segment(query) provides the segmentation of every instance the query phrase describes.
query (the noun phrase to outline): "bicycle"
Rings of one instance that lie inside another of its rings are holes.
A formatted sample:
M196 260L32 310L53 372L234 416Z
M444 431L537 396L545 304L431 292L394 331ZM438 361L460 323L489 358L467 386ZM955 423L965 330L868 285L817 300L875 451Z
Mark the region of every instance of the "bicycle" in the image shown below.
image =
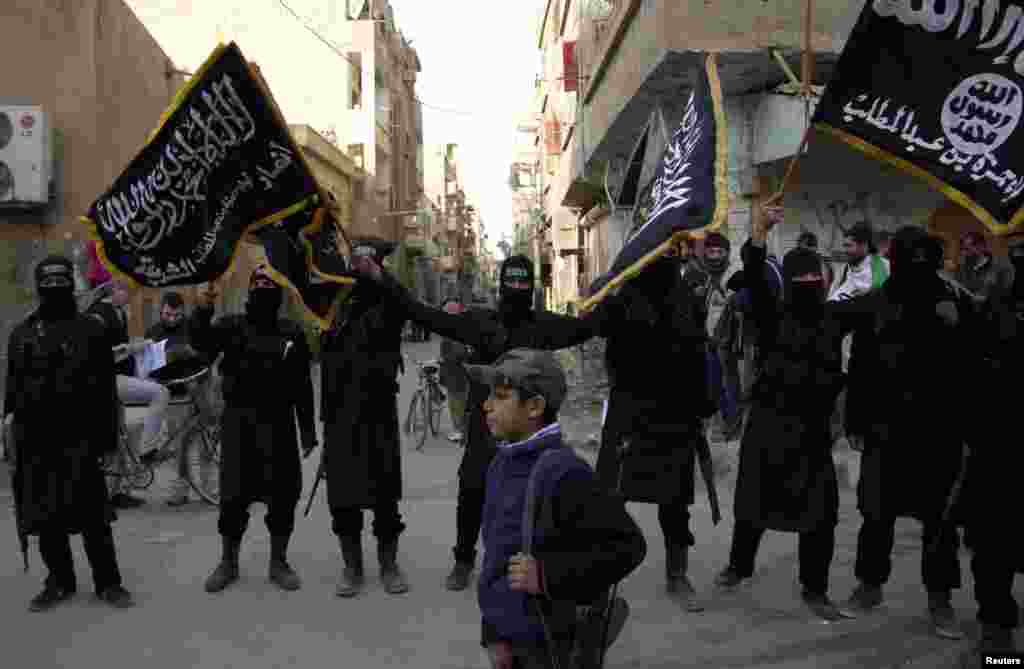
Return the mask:
M119 403L120 420L118 446L115 452L105 459L103 470L110 493L147 489L154 483L156 467L179 456L172 446L180 437L182 449L186 449L184 477L194 491L206 502L218 505L220 500L219 487L220 434L218 417L207 395L209 391L208 383L211 372L210 366L183 378L165 379L153 379L173 389L169 406L189 406L188 418L176 429L167 435L155 451L155 455L144 460L138 456L131 445L126 418L126 408L148 406L144 404Z
M410 402L404 426L404 432L408 435L418 431L420 436L415 450L422 451L428 432L434 437L438 436L440 425L440 416L446 397L439 384L439 363L435 360L417 361L419 385Z

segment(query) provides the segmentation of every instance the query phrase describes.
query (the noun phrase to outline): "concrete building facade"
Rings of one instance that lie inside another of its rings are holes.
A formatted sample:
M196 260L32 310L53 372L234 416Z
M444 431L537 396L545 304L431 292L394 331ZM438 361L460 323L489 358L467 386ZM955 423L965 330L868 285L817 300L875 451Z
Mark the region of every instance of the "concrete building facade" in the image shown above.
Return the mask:
M743 3L708 3L701 0L549 0L538 39L545 66L543 115L556 117L560 143L542 140L549 184L544 203L555 249L555 302L565 302L585 295L587 285L609 268L643 207L666 145L682 116L682 107L692 83L697 51L716 53L728 123L730 209L725 233L733 240L734 263L739 265L738 248L749 233L751 211L778 188L789 160L797 151L809 120L788 72L800 72L804 38L804 2L785 0ZM786 191L787 221L771 234L770 249L781 256L804 230L818 234L822 250L841 262L842 228L864 218L883 230L906 223L926 225L944 199L924 184L812 132L809 147ZM816 94L825 86L865 1L821 0L814 3L810 44Z
M6 348L8 332L36 306L32 273L35 263L53 251L66 254L84 270L86 229L78 220L140 150L184 79L146 27L121 0L83 0L73 3L42 3L32 0L13 0L0 4L0 60L25 65L0 69L0 105L37 105L42 107L51 133L52 176L50 201L39 210L23 211L0 208L0 347ZM160 291L138 291L134 296L129 315L132 334L141 334L147 318L153 314Z

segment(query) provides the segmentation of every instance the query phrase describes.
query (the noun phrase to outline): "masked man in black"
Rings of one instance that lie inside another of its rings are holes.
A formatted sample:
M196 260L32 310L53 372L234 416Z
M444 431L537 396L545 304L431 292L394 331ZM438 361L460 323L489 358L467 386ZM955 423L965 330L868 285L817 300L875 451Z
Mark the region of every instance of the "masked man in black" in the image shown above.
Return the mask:
M394 300L406 317L440 335L470 347L469 364L491 365L504 352L513 348L529 348L552 350L576 345L595 335L583 320L533 310L534 274L532 262L524 256L512 256L503 262L500 272L499 310L473 309L457 316L419 303L392 277L372 263L362 266L363 278L370 279ZM494 440L485 422L483 404L490 392L486 386L470 382L466 420L466 446L459 470L459 487L457 517L457 542L454 551L455 565L445 584L451 590L463 590L468 587L475 560L484 500L486 472L497 451ZM516 333L527 326L534 327L528 336Z
M838 485L831 453L830 420L836 399L844 383L841 360L841 339L852 326L848 313L858 305L843 304L844 312L825 311L826 285L820 258L812 250L797 247L783 258L784 300L780 305L765 274L767 232L781 218L779 214L757 217L751 240L742 249L745 288L749 289L763 369L753 388L751 413L741 444L734 507L735 522L728 566L716 577L716 585L730 590L753 575L756 554L765 530L797 533L802 600L815 615L830 621L841 619L841 613L828 596L828 578L835 545L835 528L838 521Z
M77 586L68 535L81 533L92 570L96 593L104 602L122 608L134 605L131 596L122 585L110 523L114 519L99 458L118 447L118 419L113 352L99 323L79 313L75 302L72 263L62 256L49 256L36 267L35 276L41 307L10 333L4 416L15 436L14 495L21 532L39 537L40 552L49 572L42 592L29 604L32 611L45 611L74 596ZM62 420L54 420L55 412L62 412Z
M983 654L997 655L1018 652L1014 645L1014 632L1020 622L1019 606L1012 593L1015 574L1024 572L1024 550L1012 538L1019 535L1020 481L1024 466L1024 452L1013 438L1018 430L1019 403L1016 394L1006 390L1018 384L1024 369L1024 235L1010 238L1009 259L1013 269L1009 290L985 305L981 345L984 361L980 366L977 388L987 388L991 392L976 392L979 407L970 415L985 417L976 422L962 498L961 516L971 537L973 552L971 563L980 634L967 659L966 666L981 667Z
M849 599L849 610L860 613L878 607L883 599L882 587L890 576L896 517L913 517L923 524L921 576L928 595L928 613L935 634L952 640L962 637L951 602L951 591L961 585L957 534L948 511L957 479L963 470L964 446L969 440L967 417L974 413L964 409L962 391L971 387L977 365L974 307L968 294L941 278L942 246L922 229L909 226L898 231L891 243L891 275L881 289L851 301L871 304L870 317L857 324L854 339L859 375L873 380L873 393L865 399L864 412L871 420L846 428L851 444L862 452L857 504L863 519L858 538L855 571L859 584Z
M383 300L380 292L364 281L358 283L331 330L324 334L322 351L321 416L325 432L325 470L333 531L339 539L345 565L336 592L339 597L353 597L362 590L364 583L362 538L364 508L374 511L373 529L378 542L378 558L385 590L391 594L408 592L408 584L397 564L398 538L405 528L398 505L402 492L401 449L398 421L397 395L399 388L396 378L401 366L401 334L405 324L405 315L393 301ZM394 250L396 244L378 240L355 240L353 246L380 261Z
M222 560L205 583L206 592L220 592L239 578L239 548L249 520L248 508L259 500L267 505L265 522L271 538L269 580L284 590L297 590L302 583L287 561L287 549L294 526L295 509L303 486L296 426L297 417L304 457L308 457L316 446L314 394L311 376L311 357L305 333L296 323L277 317L283 302L283 290L261 265L251 276L245 315L228 315L211 324L217 291L209 284L201 295L191 321L192 346L212 358L224 353L221 367L225 408L221 423L220 512L218 527L223 546Z
M700 303L683 281L679 256L663 257L648 267L618 295L607 297L582 319L532 312L534 274L530 259L512 255L501 265L499 310L452 315L418 304L389 277L384 284L413 320L420 320L430 329L473 348L469 364L492 364L504 351L516 348L551 350L573 346L597 336L609 337L606 359L612 384L597 473L606 489L621 489L627 500L658 504L667 553L666 575L668 593L679 597L689 610L699 610L694 590L687 577L687 552L694 542L687 507L693 503L695 442L701 437L701 421L715 410L705 382L705 338L699 314ZM454 551L456 563L446 585L454 591L466 588L474 564L485 476L497 449L484 420L483 403L490 389L471 382L467 410L468 444L459 472L458 542ZM686 380L686 391L669 395L649 378L654 370L670 370L671 377ZM632 444L624 466L617 449L627 438Z

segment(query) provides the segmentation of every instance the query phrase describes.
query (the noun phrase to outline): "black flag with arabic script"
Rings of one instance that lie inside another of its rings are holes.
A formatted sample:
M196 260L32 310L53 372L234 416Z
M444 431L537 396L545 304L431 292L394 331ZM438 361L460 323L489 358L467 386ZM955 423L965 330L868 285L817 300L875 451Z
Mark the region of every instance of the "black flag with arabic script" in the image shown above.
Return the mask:
M352 272L343 251L348 243L342 228L324 209L307 209L281 221L260 228L251 235L262 244L267 261L267 273L278 283L293 293L303 306L308 318L316 323L321 330L329 330L338 307L350 294L354 279L347 275Z
M1018 128L1024 109L1024 51L1022 47L1024 2L1016 0L961 1L957 0L868 0L849 39L813 118L814 127L877 159L888 162L924 180L967 209L997 235L1009 233L1024 222L1024 135Z
M626 239L610 270L591 285L588 298L581 306L581 311L589 310L598 303L614 288L641 272L646 263L667 251L671 240L680 233L714 229L721 226L728 212L727 153L727 131L716 62L713 54L699 54L692 89L679 127L672 136L653 180L650 209L646 221Z
M228 270L245 233L308 208L317 201L318 187L262 81L256 79L236 43L219 46L175 98L146 145L108 189L92 205L83 219L98 242L97 253L107 267L137 284L150 287L196 284L216 279Z

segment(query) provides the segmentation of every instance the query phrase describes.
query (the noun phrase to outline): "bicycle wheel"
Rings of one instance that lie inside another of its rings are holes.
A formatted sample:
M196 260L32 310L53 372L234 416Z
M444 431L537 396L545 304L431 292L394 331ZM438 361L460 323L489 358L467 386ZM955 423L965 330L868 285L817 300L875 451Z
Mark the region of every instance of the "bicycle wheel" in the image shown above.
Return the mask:
M430 385L430 394L431 400L429 404L428 421L427 419L432 436L437 437L439 433L440 425L440 418L444 402L439 388L435 385Z
M420 415L419 434L417 450L422 451L426 441L430 429L431 403L429 399L429 391L424 391L419 391L419 402L420 408L417 410Z
M419 388L414 394L410 401L406 419L403 426L406 435L410 435L414 433L417 428L418 422L422 417L422 412L418 409L418 405L422 397L423 391Z
M193 490L205 501L218 506L220 501L219 484L220 440L219 432L206 427L199 426L193 430L186 442L187 451L185 456L186 466L186 477Z
M125 473L127 469L124 456L128 449L127 436L122 429L118 437L118 446L115 452L106 455L101 468L104 474L108 495L112 497L127 490Z
M128 484L132 489L139 490L143 490L149 488L153 483L155 479L155 471L153 467L142 462L131 448L126 448L125 453L125 459L127 479Z

